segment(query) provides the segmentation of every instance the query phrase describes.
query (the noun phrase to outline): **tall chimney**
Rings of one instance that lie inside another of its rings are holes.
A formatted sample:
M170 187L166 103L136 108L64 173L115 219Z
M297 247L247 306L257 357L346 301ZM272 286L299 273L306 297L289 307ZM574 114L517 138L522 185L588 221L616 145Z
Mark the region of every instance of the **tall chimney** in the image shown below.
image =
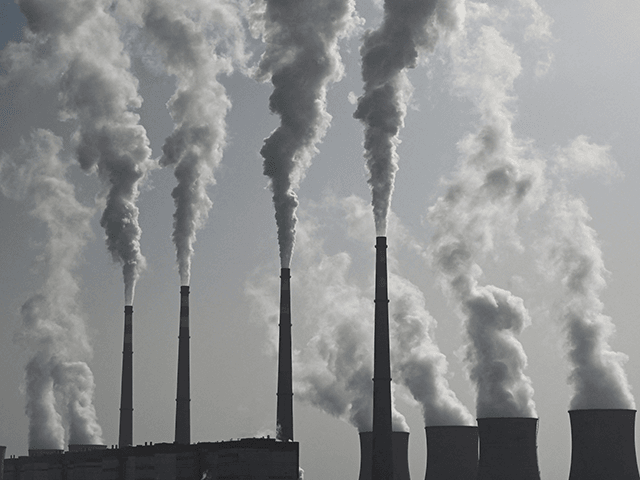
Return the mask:
M623 409L595 409L591 410L575 410L569 411L572 435L572 450L569 480L636 480L640 478L637 463L634 432L636 411Z
M477 480L511 479L516 480L540 480L537 458L537 446L536 441L538 418L508 417L510 418L478 418L478 425L480 449Z
M410 480L408 457L408 452L409 432L392 432L392 444L394 472L394 480ZM360 442L360 451L361 455L359 480L372 480L372 475L371 471L372 463L372 448L373 432L359 432Z
M121 384L120 421L119 428L119 446L122 448L133 444L133 355L132 342L133 306L125 306L124 315L124 332L122 373Z
M389 338L389 306L387 280L387 248L385 236L377 236L376 241L376 252L374 338L373 418L372 463L372 480L392 480L394 477L392 441L392 418Z
M178 354L177 389L175 427L175 444L190 445L190 342L189 319L189 295L190 291L189 286L181 286L180 293L181 302L180 311L179 343Z
M4 476L4 460L6 451L6 447L4 446L0 446L0 480L3 480Z
M427 442L427 460L425 480L476 480L478 465L478 428L474 426L425 426Z
M290 283L290 268L281 268L280 308L279 327L279 346L278 369L277 404L276 439L283 441L293 441L293 401L292 378L292 352L291 329Z

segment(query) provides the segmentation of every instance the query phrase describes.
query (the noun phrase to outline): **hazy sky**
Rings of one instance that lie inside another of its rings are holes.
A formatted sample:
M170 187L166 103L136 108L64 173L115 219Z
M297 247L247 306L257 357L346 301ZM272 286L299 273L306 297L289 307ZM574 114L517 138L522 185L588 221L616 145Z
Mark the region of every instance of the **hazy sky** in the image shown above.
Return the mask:
M22 41L26 21L17 3L1 0L0 37L3 48L0 105L0 148L3 160L0 212L1 325L0 344L0 442L11 456L27 454L25 365L43 352L57 351L66 369L56 375L87 373L74 362L86 361L94 374L96 416L106 445L117 443L124 298L122 270L106 247L101 219L109 182L80 169L73 141L128 150L145 177L129 185L139 194L140 251L147 261L137 284L134 302L134 442L173 442L180 277L172 241L175 179L170 157L161 147L174 130L174 158L182 152L216 180L207 180L212 207L197 235L191 272L191 384L192 442L275 434L276 376L275 340L280 262L272 196L259 151L281 119L269 112L270 76L279 64L257 66L265 49L256 21L260 13L227 2L223 11L208 2L189 1L207 41L202 43L197 29L185 34L190 44L177 44L149 14L143 30L140 13L120 2L116 22L108 12L90 42L73 43L71 23L91 18L82 8L37 24L41 31L57 31L65 54L39 49L37 69L19 61L29 50L9 43ZM423 51L406 77L413 87L397 149L398 165L388 231L390 269L417 319L432 324L432 337L448 360L448 384L473 417L477 416L475 382L469 379L469 340L461 322L473 317L473 301L447 282L455 272L520 315L512 327L529 361L516 382L528 396L519 407L539 415L538 453L542 479L561 480L568 477L570 453L569 404L588 406L594 394L576 398L566 379L570 369L562 312L598 319L601 311L616 324L611 349L629 356L624 368L634 394L640 384L638 273L640 229L635 218L640 180L640 103L637 80L640 76L640 4L635 0L590 1L503 0L487 4L460 1L450 23L441 21L439 41L432 51ZM341 79L336 49L326 95L325 136L309 151L305 177L299 182L297 236L291 262L294 369L294 430L306 479L356 478L359 465L357 429L349 422L354 398L350 373L366 371L372 343L373 284L375 232L363 145L363 125L352 117L363 89L360 48L365 30L377 28L382 20L382 1L356 0L351 26L334 33L345 73ZM406 386L396 386L395 402L410 428L410 465L413 479L424 477L426 457L423 414ZM64 332L40 336L22 325L42 297L47 308L75 314L57 319ZM118 67L108 84L90 81L82 92L73 85L98 53ZM446 247L463 240L475 266L446 270ZM486 157L507 173L504 181L494 175L494 192L477 186ZM513 178L533 179L520 204L499 196ZM343 395L323 404L309 392L313 378ZM95 112L123 126L105 144ZM437 200L452 191L450 185L459 186L456 208ZM58 389L57 398L75 398L73 390ZM124 54L116 42L100 43L109 35L121 38ZM151 152L144 150L144 139L123 132L149 136ZM185 96L166 107L177 87ZM91 170L92 150L86 150L83 165ZM141 132L128 109L140 115ZM38 158L39 168L20 168ZM219 58L207 57L216 42ZM77 117L61 121L62 110ZM136 108L136 80L142 106ZM23 1L24 9L42 2Z

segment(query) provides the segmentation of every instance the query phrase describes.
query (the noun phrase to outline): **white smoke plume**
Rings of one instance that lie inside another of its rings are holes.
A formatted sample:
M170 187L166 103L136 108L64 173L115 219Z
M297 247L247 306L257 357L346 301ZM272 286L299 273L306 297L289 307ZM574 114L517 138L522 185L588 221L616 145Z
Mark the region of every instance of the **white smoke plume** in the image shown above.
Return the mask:
M270 79L275 87L269 101L270 110L280 116L281 124L266 140L260 152L264 159L264 174L269 177L274 202L279 244L281 267L289 268L295 241L296 211L298 200L295 192L304 176L313 156L317 153L316 145L324 136L329 126L331 117L326 110L326 90L328 84L339 80L343 74L343 67L338 49L338 41L349 34L356 24L354 0L265 0L263 37L266 47L258 68L257 77L262 80Z
M544 242L545 270L561 280L563 293L560 303L560 318L567 335L568 359L572 368L568 379L574 390L570 405L570 409L635 409L635 404L623 365L627 359L626 355L612 350L609 341L615 330L611 318L603 314L604 304L599 298L606 285L607 274L596 232L588 224L591 219L585 201L570 194L563 188L550 198L550 220ZM574 140L570 146L561 151L557 159L561 168L584 174L589 173L619 176L621 171L608 153L608 148L590 143L586 137L580 136Z
M27 64L36 65L45 78L59 83L59 96L62 103L61 119L74 120L77 127L73 138L77 159L85 171L97 171L108 189L105 208L100 222L106 233L106 243L114 261L122 265L125 287L125 304L132 304L135 284L145 263L140 250L140 228L138 222L138 209L135 203L139 193L139 184L149 166L150 151L145 129L139 124L139 116L131 111L141 106L141 99L137 92L137 81L129 71L130 62L120 38L120 27L110 12L113 3L109 0L88 1L62 0L18 0L18 4L27 21L25 44L14 48L11 57L13 68L24 69Z
M163 0L155 0L142 3L141 20L144 33L152 45L160 53L167 72L177 78L177 89L168 104L175 126L173 133L166 139L160 161L161 166L174 165L178 184L172 192L175 204L173 240L176 248L179 273L182 285L190 284L191 260L194 252L193 245L196 240L196 232L203 224L212 205L206 190L208 186L215 184L214 173L221 161L226 141L226 128L225 117L231 106L224 87L217 78L220 73L230 74L233 68L232 59L217 53L221 41L209 31L229 30L240 24L236 7L229 2L213 2L193 0L179 3ZM228 36L236 36L232 30Z
M527 142L517 139L512 130L513 112L511 107L513 84L522 71L520 58L501 34L496 19L508 23L510 13L485 4L469 2L464 13L465 22L461 31L452 41L451 52L454 91L473 102L480 116L479 129L465 138L458 145L461 155L460 164L444 195L429 209L429 219L435 230L432 247L432 260L441 274L445 290L451 293L464 319L464 326L469 342L465 347L469 374L476 387L477 417L514 416L536 416L531 382L524 372L527 360L522 346L516 337L531 320L522 300L509 292L491 285L481 286L478 281L483 273L478 263L496 248L498 243L520 248L516 227L522 218L539 207L546 194L543 163L529 151ZM537 24L539 16L534 15L532 26ZM521 2L530 8L532 2Z
M413 88L406 75L406 70L417 65L419 52L433 50L441 33L456 29L459 22L457 15L457 0L385 0L383 23L374 31L367 31L360 51L362 58L362 75L364 82L364 94L358 98L358 106L353 116L365 124L365 157L370 176L368 182L371 188L376 231L379 236L386 235L388 213L397 169L398 157L396 150L400 142L399 131L404 125L404 119Z
M29 421L29 448L46 448L63 449L67 440L72 443L95 444L102 443L100 428L93 403L95 385L93 375L86 362L92 353L76 298L80 287L74 271L78 265L83 247L91 236L90 220L94 212L77 202L72 184L66 180L65 173L68 165L60 159L62 140L46 130L37 130L28 141L22 141L20 147L10 154L3 154L0 160L0 186L5 196L30 202L33 206L31 214L46 225L48 237L38 266L44 278L44 285L26 301L21 309L23 324L18 340L30 354L25 373L26 411ZM65 438L65 424L69 429Z

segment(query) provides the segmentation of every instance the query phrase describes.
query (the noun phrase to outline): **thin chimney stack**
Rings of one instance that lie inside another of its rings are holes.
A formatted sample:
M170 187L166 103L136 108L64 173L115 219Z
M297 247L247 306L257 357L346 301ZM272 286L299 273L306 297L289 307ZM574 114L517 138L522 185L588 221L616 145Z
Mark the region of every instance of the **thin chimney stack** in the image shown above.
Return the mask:
M120 418L119 429L119 446L122 448L133 444L133 350L132 346L133 322L133 305L125 306L124 313L124 329L123 356L121 386Z
M387 279L387 245L385 236L377 236L376 241L375 301L374 328L374 367L373 390L373 428L372 451L372 480L393 480L394 476L393 460L392 431L391 381L390 368L389 325L389 305Z
M292 377L292 355L291 322L290 281L290 268L281 268L280 308L279 319L279 343L277 399L276 439L283 441L293 441L293 400Z
M179 341L178 356L177 385L175 428L175 444L190 445L190 348L189 311L189 296L190 290L189 286L181 286L180 293L181 302L180 311Z

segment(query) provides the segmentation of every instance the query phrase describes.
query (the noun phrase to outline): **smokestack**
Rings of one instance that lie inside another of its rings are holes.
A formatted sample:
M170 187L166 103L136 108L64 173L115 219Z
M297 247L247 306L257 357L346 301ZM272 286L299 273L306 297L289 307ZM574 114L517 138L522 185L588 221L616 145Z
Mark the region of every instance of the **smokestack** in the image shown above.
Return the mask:
M456 426L435 426L425 427L427 443L427 460L425 480L476 480L478 467L478 428L474 426Z
M477 480L511 479L516 480L540 480L537 458L537 446L536 441L538 418L514 417L506 418L478 418L478 425L480 449Z
M375 305L374 330L373 426L372 455L372 480L393 480L392 420L391 389L389 339L389 306L387 280L387 245L385 236L377 236L376 241Z
M634 432L636 411L627 409L591 409L569 411L572 435L572 450L569 480L636 480L640 479L637 463Z
M393 452L394 480L410 480L409 466L408 461L408 452L409 432L392 432L392 450ZM372 475L371 471L372 463L372 450L373 432L359 432L360 442L360 451L361 455L359 480L372 480Z
M6 447L4 446L0 446L0 480L4 480L4 460L6 451Z
M133 359L132 338L133 306L129 305L125 306L124 327L123 356L121 386L120 420L119 429L119 447L122 448L133 444Z
M179 340L178 360L177 383L176 413L175 424L175 444L190 445L190 345L189 316L189 295L190 291L189 286L181 286L180 293L181 300L180 315Z
M293 402L292 379L291 315L290 300L290 268L281 268L280 308L279 329L278 385L277 394L277 412L276 439L283 441L293 441Z

